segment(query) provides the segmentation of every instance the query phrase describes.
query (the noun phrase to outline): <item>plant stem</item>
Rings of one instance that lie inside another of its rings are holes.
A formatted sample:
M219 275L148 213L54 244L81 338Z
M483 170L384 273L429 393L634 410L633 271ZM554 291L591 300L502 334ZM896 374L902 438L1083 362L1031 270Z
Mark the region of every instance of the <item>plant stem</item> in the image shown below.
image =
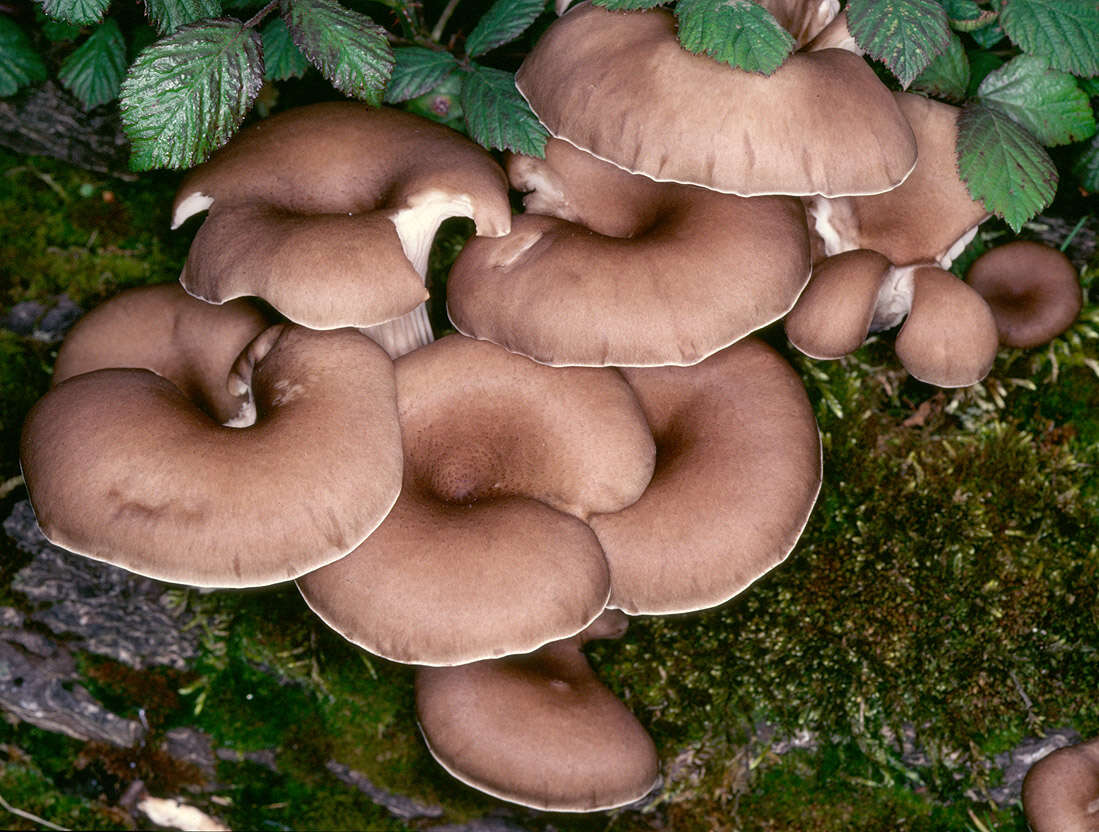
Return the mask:
M1092 215L1089 213L1082 217L1068 235L1060 247L1061 253L1065 252L1073 239L1087 221Z
M272 0L261 9L251 18L243 24L244 28L249 29L253 28L257 25L272 11L279 5L280 0Z
M431 32L431 39L436 42L439 42L446 24L449 20L458 5L459 0L449 0Z

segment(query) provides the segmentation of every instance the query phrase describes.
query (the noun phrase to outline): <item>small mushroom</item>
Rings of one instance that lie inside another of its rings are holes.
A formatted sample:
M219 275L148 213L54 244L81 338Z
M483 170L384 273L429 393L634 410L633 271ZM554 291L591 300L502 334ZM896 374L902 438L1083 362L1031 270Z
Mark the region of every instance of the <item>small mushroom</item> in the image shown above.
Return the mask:
M458 664L532 650L583 630L604 609L609 590L607 564L597 539L585 522L592 513L618 510L638 499L651 477L656 453L641 408L617 370L585 368L552 369L485 342L454 334L399 358L396 364L405 460L404 486L393 510L373 535L346 558L301 578L297 584L310 607L332 628L365 649L394 661L434 666Z
M519 68L516 87L551 134L627 170L658 180L692 184L744 196L776 194L833 196L878 193L894 188L908 176L916 162L916 140L898 105L864 60L842 49L793 53L771 77L740 70L683 49L677 40L674 15L662 8L621 14L585 3L577 6L551 24Z
M1099 832L1099 738L1084 743L1059 749L1042 758L1029 769L1023 783L1022 800L1026 818L1033 832Z
M187 397L220 423L247 424L255 417L248 397L232 395L227 388L228 375L237 357L247 344L270 324L263 312L243 298L217 306L192 298L176 283L129 289L120 293L83 316L67 335L56 358L52 380L54 386L77 374L105 368L146 368L168 379Z
M377 345L353 330L318 332L279 324L262 332L237 359L229 379L230 393L252 392L257 410L256 424L245 428L221 427L166 379L146 369L103 369L76 375L57 385L32 408L24 425L20 455L31 503L46 538L63 548L161 580L213 587L257 586L288 580L346 555L371 533L393 505L400 487L402 459L392 362Z
M1001 344L1012 347L1029 348L1043 345L1067 330L1076 319L1082 306L1082 293L1076 269L1062 252L1040 243L1025 241L1015 241L992 249L977 259L967 273L966 280L988 303L995 318Z
M605 810L637 801L659 784L659 765L654 743L633 714L599 681L580 648L591 638L618 637L625 629L625 616L608 610L582 634L546 645L533 653L453 667L420 669L416 678L416 706L421 729L431 754L454 777L479 790L508 801L543 810L583 812Z
M623 373L641 403L657 447L656 467L651 483L637 502L621 510L592 516L590 523L606 553L611 575L611 597L608 605L631 614L679 613L712 607L730 599L787 557L805 526L822 482L821 444L812 408L797 373L773 350L755 338L747 338L693 366L625 369Z
M527 192L527 213L514 219L512 233L500 238L471 240L459 256L448 279L448 311L457 330L551 365L616 366L690 365L781 317L791 308L810 275L807 227L801 203L793 197L744 198L687 185L664 183L626 172L558 139L547 142L545 161L514 155L507 166L514 185Z
M441 222L451 216L472 217L480 235L499 236L511 228L506 177L488 153L451 129L401 111L369 108L354 102L332 102L287 111L241 132L206 163L187 174L173 207L173 228L204 209L209 213L194 238L181 281L189 293L214 304L245 295L259 295L292 321L316 329L386 326L372 331L393 356L432 339L422 302L428 297L424 282L431 242Z

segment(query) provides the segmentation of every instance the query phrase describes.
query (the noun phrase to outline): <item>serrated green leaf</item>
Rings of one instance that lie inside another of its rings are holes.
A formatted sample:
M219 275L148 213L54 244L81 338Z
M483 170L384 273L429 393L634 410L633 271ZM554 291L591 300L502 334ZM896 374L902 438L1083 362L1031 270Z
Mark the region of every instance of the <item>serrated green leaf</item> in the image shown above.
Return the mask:
M984 27L996 20L998 14L997 10L982 8L973 0L943 0L943 5L946 12L950 26L957 31L971 32L979 28Z
M385 92L385 101L389 103L399 103L422 95L434 89L458 67L458 61L451 53L419 47L403 47L393 50L396 63Z
M303 76L310 66L309 62L293 42L288 28L281 18L276 17L268 21L260 30L265 66L265 79L273 81L282 81Z
M263 82L263 59L259 33L245 29L238 20L222 19L187 25L140 52L121 87L122 126L132 144L131 169L137 170L190 167L204 160L236 131L252 104Z
M148 17L161 35L170 33L182 26L190 24L202 19L216 17L221 14L221 0L144 0Z
M466 132L464 113L461 102L464 73L453 73L446 78L436 87L424 94L409 100L404 107L407 111L446 125L462 133Z
M1050 68L1045 58L1031 55L1019 55L986 77L978 88L977 97L980 102L1005 114L1023 126L1043 144L1050 146L1065 144L1091 137L1096 132L1096 123L1087 95L1077 85L1074 76Z
M48 75L44 63L21 28L6 16L0 14L0 98L12 95L24 86L44 81Z
M546 0L496 0L476 25L466 40L465 51L471 57L478 57L516 38L532 24L546 7Z
M948 45L950 32L945 9L936 0L850 0L847 7L848 27L858 46L872 57L882 61L898 79L906 89Z
M1004 39L1005 34L999 22L973 30L970 34L977 43L982 47L986 49L990 49Z
M913 89L953 101L962 101L966 96L970 75L969 63L961 40L955 35L951 34L949 45L944 52L935 58L927 68L912 84Z
M61 84L72 92L81 102L86 110L114 100L118 95L121 82L126 69L126 46L124 38L115 19L109 19L102 24L64 61L57 75Z
M1044 148L1026 130L1004 115L977 103L973 103L965 107L958 120L957 152L959 173L973 198L979 201L991 212L1002 218L1017 234L1025 222L1051 203L1056 190L1057 170Z
M295 44L307 58L335 88L346 95L359 99L373 106L379 106L394 64L394 58L384 30L365 15L346 8L333 0L290 0L285 4L283 15Z
M103 17L111 0L42 0L42 7L44 12L51 17L71 24L84 25L98 23Z
M537 119L515 87L514 74L474 64L463 76L461 100L469 136L484 147L510 151L544 159L545 145L549 134Z
M1000 22L1009 38L1024 51L1047 57L1052 67L1085 77L1099 74L1099 3L1094 0L1001 0Z
M669 0L593 0L593 5L616 11L643 10L657 7L665 4Z
M716 60L747 71L771 75L795 48L794 38L783 28L769 11L751 0L679 0L675 11L678 23L678 38L683 47L691 53L708 55Z
M1094 194L1099 193L1099 135L1096 135L1075 162L1072 169L1074 175L1081 186L1090 193Z

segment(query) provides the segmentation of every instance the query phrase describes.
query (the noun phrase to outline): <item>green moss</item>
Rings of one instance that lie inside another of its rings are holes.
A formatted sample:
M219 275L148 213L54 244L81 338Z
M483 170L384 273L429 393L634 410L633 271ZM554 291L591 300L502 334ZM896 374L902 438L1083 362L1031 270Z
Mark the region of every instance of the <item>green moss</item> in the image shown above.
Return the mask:
M50 373L50 359L44 345L24 339L10 332L0 330L0 482L18 474L18 443L23 421L32 404L48 389Z

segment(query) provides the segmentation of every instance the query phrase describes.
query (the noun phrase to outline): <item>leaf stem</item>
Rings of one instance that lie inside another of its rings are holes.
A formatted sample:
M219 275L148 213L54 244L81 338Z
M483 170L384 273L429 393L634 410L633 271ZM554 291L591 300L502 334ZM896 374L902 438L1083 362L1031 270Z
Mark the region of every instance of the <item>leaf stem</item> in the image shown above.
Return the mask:
M279 5L280 0L272 0L261 9L251 18L243 24L244 28L249 29L253 28L257 25L272 11Z
M1088 213L1081 218L1070 232L1060 247L1060 250L1063 254L1067 249L1076 235L1087 221L1091 218L1092 214Z
M439 42L446 24L449 20L458 5L459 0L448 0L447 4L437 21L430 34L432 41Z

